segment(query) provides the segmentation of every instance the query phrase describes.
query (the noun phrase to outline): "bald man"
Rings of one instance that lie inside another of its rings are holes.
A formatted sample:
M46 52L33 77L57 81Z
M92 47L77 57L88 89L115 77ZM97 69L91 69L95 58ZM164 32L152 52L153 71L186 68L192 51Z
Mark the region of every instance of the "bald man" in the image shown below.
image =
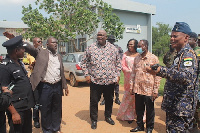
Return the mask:
M100 30L97 34L97 42L90 45L85 51L81 65L87 81L90 85L90 108L91 128L96 130L97 126L98 108L98 103L100 99L102 92L105 100L105 121L110 124L113 125L116 123L111 118L113 102L114 89L115 85L119 83L119 80L121 68L121 58L117 48L112 44L106 41L107 37L107 33L103 30Z

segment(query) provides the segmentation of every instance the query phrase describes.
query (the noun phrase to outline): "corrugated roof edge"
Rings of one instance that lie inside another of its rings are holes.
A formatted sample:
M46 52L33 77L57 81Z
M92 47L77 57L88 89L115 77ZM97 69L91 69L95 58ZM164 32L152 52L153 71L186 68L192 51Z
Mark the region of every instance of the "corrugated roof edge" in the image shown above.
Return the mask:
M28 25L24 24L23 22L13 21L0 21L0 28L29 28Z

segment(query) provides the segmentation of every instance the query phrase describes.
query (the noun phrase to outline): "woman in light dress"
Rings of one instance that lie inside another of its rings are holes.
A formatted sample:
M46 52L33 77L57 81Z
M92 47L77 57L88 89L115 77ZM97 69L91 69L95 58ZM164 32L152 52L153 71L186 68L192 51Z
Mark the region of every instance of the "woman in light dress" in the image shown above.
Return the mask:
M128 42L127 46L128 50L124 53L122 60L122 70L124 74L124 95L117 114L117 119L119 120L128 121L129 124L132 123L133 120L136 119L135 106L135 96L130 94L130 81L132 70L133 64L135 57L139 54L136 52L138 41L135 39L130 39ZM146 118L146 116L143 117Z

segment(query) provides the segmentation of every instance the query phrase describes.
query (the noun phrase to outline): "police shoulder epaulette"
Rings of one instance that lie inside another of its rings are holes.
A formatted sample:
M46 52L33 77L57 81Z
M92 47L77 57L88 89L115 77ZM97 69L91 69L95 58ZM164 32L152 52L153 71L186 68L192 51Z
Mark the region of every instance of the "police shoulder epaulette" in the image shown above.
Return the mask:
M7 65L8 64L13 62L10 60L5 60L0 64L5 65Z

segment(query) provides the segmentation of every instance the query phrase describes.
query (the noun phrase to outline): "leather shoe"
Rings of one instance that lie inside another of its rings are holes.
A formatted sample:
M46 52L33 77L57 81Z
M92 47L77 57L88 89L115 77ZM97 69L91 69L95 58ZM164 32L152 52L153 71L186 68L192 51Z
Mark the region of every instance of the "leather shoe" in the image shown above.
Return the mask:
M147 128L146 133L152 133L152 130L154 129L148 129Z
M130 120L129 119L128 124L130 124L134 121L132 120Z
M91 126L92 129L96 129L97 127L97 121L92 121Z
M115 103L119 105L121 104L120 100L119 99L115 99Z
M101 105L105 105L105 100L103 98L103 101L99 104Z
M144 127L142 128L141 129L138 125L137 127L129 131L132 132L144 131Z
M113 125L115 125L115 123L112 119L111 117L107 117L109 118L105 118L105 121L110 124Z
M34 122L34 127L36 128L40 128L40 123L38 122Z

